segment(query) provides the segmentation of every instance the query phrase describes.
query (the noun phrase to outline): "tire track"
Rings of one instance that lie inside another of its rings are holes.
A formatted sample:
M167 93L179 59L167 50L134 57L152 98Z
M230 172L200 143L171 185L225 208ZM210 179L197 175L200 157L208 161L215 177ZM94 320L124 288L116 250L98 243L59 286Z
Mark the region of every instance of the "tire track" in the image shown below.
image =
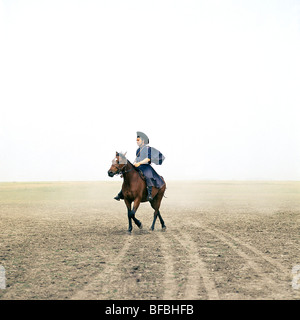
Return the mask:
M180 233L179 235L175 235L176 239L180 242L183 247L185 247L188 252L188 258L191 264L191 266L188 271L188 278L185 291L184 300L190 300L199 298L198 291L200 288L201 277L209 300L218 300L219 298L218 292L216 288L215 283L203 260L200 257L198 251L197 246L194 241L190 239L189 235Z
M214 230L210 230L219 233L220 233L228 238L229 238L241 246L245 247L247 249L266 261L274 267L278 269L282 272L284 273L288 273L289 271L281 264L275 260L267 256L262 252L256 248L231 235L219 229L215 228Z
M107 299L107 294L111 289L111 284L118 281L120 278L120 270L119 266L122 260L125 256L128 251L133 240L133 236L128 236L127 240L117 256L113 256L109 261L107 261L106 265L103 271L96 275L92 282L88 283L85 287L75 293L71 298L71 300L96 300Z
M278 291L279 293L283 287L291 289L290 281L291 275L289 270L280 263L272 258L267 256L257 248L251 245L246 243L239 239L217 228L215 228L210 230L210 233L216 234L217 233L222 234L222 238L226 237L230 239L240 246L246 248L254 254L255 258L259 257L258 258L265 262L269 263L273 267L279 271L281 275L284 275L285 279L286 280L282 280L282 276L277 275L276 277L276 281L271 278L253 261L248 260L248 265L252 266L252 268L262 276L266 284L270 288L272 292ZM291 290L291 297L293 297L296 292ZM239 256L246 258L247 255L244 253ZM232 250L235 244L231 243ZM228 239L226 244L230 245ZM239 250L240 253L244 251ZM221 241L220 237L219 238Z
M268 291L274 293L274 289L281 290L278 287L278 281L273 280L270 276L269 277L266 273L258 263L253 260L256 258L262 259L267 261L278 268L282 271L286 272L285 268L271 259L272 258L265 257L265 255L257 249L249 245L248 247L245 243L245 247L255 254L254 258L250 256L239 247L242 247L243 245L242 241L218 229L212 229L208 227L204 226L200 226L196 223L192 223L197 227L202 229L227 245L239 256L244 260L247 266L253 270L255 275L261 278L263 278L263 282L260 283L265 286L271 290ZM227 239L231 238L232 240Z
M192 224L197 228L199 228L216 238L229 247L241 258L245 261L246 265L253 270L252 276L257 276L251 281L255 288L264 287L268 289L269 295L263 297L270 299L282 299L282 292L286 292L285 298L294 299L297 294L296 290L292 290L291 285L291 274L290 270L279 262L263 253L263 252L254 246L243 241L227 232L224 231L215 226L214 223L201 223L193 221ZM273 268L273 271L265 269L266 264ZM246 254L244 248L248 251Z
M233 243L223 236L219 234L215 231L210 229L206 229L204 230L217 238L227 245L242 258L243 258L246 263L258 276L262 276L264 277L264 281L269 285L273 287L274 287L275 283L271 278L265 275L263 270L262 269L250 256L240 249Z
M166 234L160 234L159 232L159 237L161 243L165 249L164 251L165 267L164 286L165 290L162 299L165 300L172 300L176 299L177 289L177 284L175 280L174 271L174 261L173 257L169 252L171 251L167 249L170 248L170 241L166 239Z

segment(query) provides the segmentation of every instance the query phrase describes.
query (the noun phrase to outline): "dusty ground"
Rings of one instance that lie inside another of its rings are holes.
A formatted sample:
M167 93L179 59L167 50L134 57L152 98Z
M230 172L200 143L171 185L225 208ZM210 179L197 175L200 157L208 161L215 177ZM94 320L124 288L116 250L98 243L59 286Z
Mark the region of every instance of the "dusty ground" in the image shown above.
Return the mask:
M6 274L6 289L0 290L0 299L300 299L300 290L292 287L292 279L299 276L292 273L292 268L300 263L300 182L168 182L166 197L162 201L161 212L168 229L163 233L158 219L154 233L149 230L154 212L148 203L142 204L136 216L143 222L144 230L139 230L135 225L131 235L127 234L127 214L124 203L113 200L121 185L120 180L111 182L69 183L0 183L0 265L4 266Z

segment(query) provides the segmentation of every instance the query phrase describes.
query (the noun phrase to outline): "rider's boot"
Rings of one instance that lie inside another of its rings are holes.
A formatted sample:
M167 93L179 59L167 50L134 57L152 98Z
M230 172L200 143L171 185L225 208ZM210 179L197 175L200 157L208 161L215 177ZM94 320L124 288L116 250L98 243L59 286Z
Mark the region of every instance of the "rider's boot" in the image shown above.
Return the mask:
M152 195L152 186L147 186L147 191L148 193L147 197L147 201L152 201L153 200Z
M115 198L114 196L114 198L115 200L120 201L120 199L124 199L124 197L122 191L122 189Z

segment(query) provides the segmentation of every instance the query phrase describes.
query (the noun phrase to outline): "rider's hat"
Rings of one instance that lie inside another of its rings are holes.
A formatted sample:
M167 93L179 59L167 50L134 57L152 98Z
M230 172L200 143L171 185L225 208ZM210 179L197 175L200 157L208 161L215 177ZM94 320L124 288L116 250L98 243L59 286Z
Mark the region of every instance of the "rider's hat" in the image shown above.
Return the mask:
M141 132L138 131L137 133L137 137L139 137L143 140L145 144L149 144L149 139L147 135L145 133Z

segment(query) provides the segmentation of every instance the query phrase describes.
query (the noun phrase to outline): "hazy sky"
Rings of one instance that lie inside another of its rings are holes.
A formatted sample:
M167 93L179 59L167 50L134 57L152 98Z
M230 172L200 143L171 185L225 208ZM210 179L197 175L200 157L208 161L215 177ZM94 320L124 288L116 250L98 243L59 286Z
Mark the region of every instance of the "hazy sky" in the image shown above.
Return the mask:
M247 1L211 0L152 1L137 0L79 1L53 0L21 1L7 0L0 2L0 181L91 180L108 179L107 172L116 151L127 151L128 159L134 161L136 148L136 131L143 131L150 137L150 145L160 150L167 157L162 166L152 166L167 179L231 179L300 180L300 0L252 0Z

